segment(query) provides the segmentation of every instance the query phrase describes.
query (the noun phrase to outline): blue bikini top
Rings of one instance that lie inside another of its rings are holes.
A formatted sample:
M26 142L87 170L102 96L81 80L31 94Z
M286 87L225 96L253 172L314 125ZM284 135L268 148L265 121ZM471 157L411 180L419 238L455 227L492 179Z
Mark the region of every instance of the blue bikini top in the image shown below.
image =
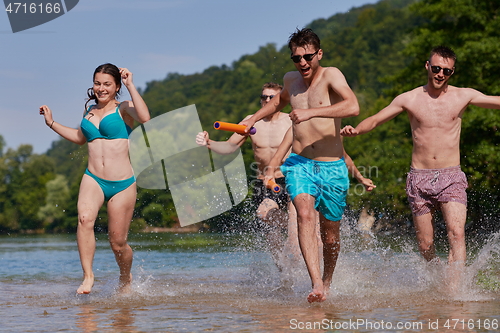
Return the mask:
M90 106L85 114L80 126L82 131L88 142L101 138L109 140L118 139L128 139L129 135L132 131L132 130L124 121L119 113L119 105L118 105L115 112L107 115L101 119L98 129L92 122L85 118L93 106Z

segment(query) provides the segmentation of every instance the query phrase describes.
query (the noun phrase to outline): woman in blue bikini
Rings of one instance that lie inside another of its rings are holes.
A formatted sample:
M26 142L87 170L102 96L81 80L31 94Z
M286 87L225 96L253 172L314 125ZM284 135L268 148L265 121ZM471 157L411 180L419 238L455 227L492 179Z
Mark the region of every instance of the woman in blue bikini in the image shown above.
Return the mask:
M84 276L83 281L77 291L78 294L89 294L94 283L94 277L92 266L96 245L94 233L94 224L99 210L106 200L107 202L109 241L120 270L119 289L124 292L129 291L132 279L131 270L133 255L131 247L127 244L127 237L136 199L136 183L128 153L129 144L128 137L134 122L144 123L150 119L149 110L132 81L132 74L127 68L119 68L111 64L104 64L95 69L93 87L88 90L88 100L80 128L76 129L65 126L54 121L51 110L45 105L40 107L40 111L49 127L65 139L81 145L88 141L88 166L82 178L78 200L78 216L77 243ZM129 91L132 101L117 102L122 83ZM94 103L88 107L89 101Z

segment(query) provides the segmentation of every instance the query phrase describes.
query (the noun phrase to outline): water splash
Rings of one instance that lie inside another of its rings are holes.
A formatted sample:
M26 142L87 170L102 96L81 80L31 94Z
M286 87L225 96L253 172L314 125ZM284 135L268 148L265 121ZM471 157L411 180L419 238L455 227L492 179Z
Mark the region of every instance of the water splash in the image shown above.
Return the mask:
M500 233L492 236L482 247L475 257L469 254L469 263L465 268L446 264L446 253L439 253L440 260L428 263L419 254L414 237L390 235L386 237L363 233L353 227L352 221L343 222L341 233L342 242L341 251L334 274L328 302L347 309L368 309L389 304L408 305L424 305L430 302L446 303L458 301L475 302L487 301L497 298L500 285ZM257 257L250 269L250 279L255 286L256 294L271 297L284 297L293 302L307 294L311 288L304 262L297 262L291 254L284 254L282 258L285 268L280 273L270 259L264 261L262 256ZM258 248L265 244L259 243L254 246Z

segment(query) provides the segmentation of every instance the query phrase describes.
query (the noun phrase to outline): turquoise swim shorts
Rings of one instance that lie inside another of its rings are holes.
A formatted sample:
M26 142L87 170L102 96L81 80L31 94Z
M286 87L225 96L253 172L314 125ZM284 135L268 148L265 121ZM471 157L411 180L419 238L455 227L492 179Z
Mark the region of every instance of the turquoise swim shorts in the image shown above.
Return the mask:
M315 209L319 211L325 218L331 221L337 221L341 220L346 204L346 198L349 185L348 171L344 159L327 162L312 160L296 154L292 153L290 155L281 167L281 170L285 177L286 181L286 189L293 201L298 194L307 193L315 198Z

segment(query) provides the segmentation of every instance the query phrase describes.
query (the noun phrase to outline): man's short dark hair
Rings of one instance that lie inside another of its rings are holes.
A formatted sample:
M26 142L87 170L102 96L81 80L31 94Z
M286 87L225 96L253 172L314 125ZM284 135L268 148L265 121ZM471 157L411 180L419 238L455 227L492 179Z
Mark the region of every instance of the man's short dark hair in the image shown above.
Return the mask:
M300 30L298 28L295 32L290 35L288 43L288 46L291 52L298 47L305 47L308 45L312 45L316 50L320 50L320 40L318 36L314 33L312 29L308 28L304 28Z
M281 91L283 87L279 84L274 82L267 82L262 86L262 90L266 89L270 89L279 90Z
M456 55L454 51L450 48L445 46L437 46L432 49L430 53L429 60L429 62L432 57L432 56L436 54L446 59L453 59L453 60L456 64Z

